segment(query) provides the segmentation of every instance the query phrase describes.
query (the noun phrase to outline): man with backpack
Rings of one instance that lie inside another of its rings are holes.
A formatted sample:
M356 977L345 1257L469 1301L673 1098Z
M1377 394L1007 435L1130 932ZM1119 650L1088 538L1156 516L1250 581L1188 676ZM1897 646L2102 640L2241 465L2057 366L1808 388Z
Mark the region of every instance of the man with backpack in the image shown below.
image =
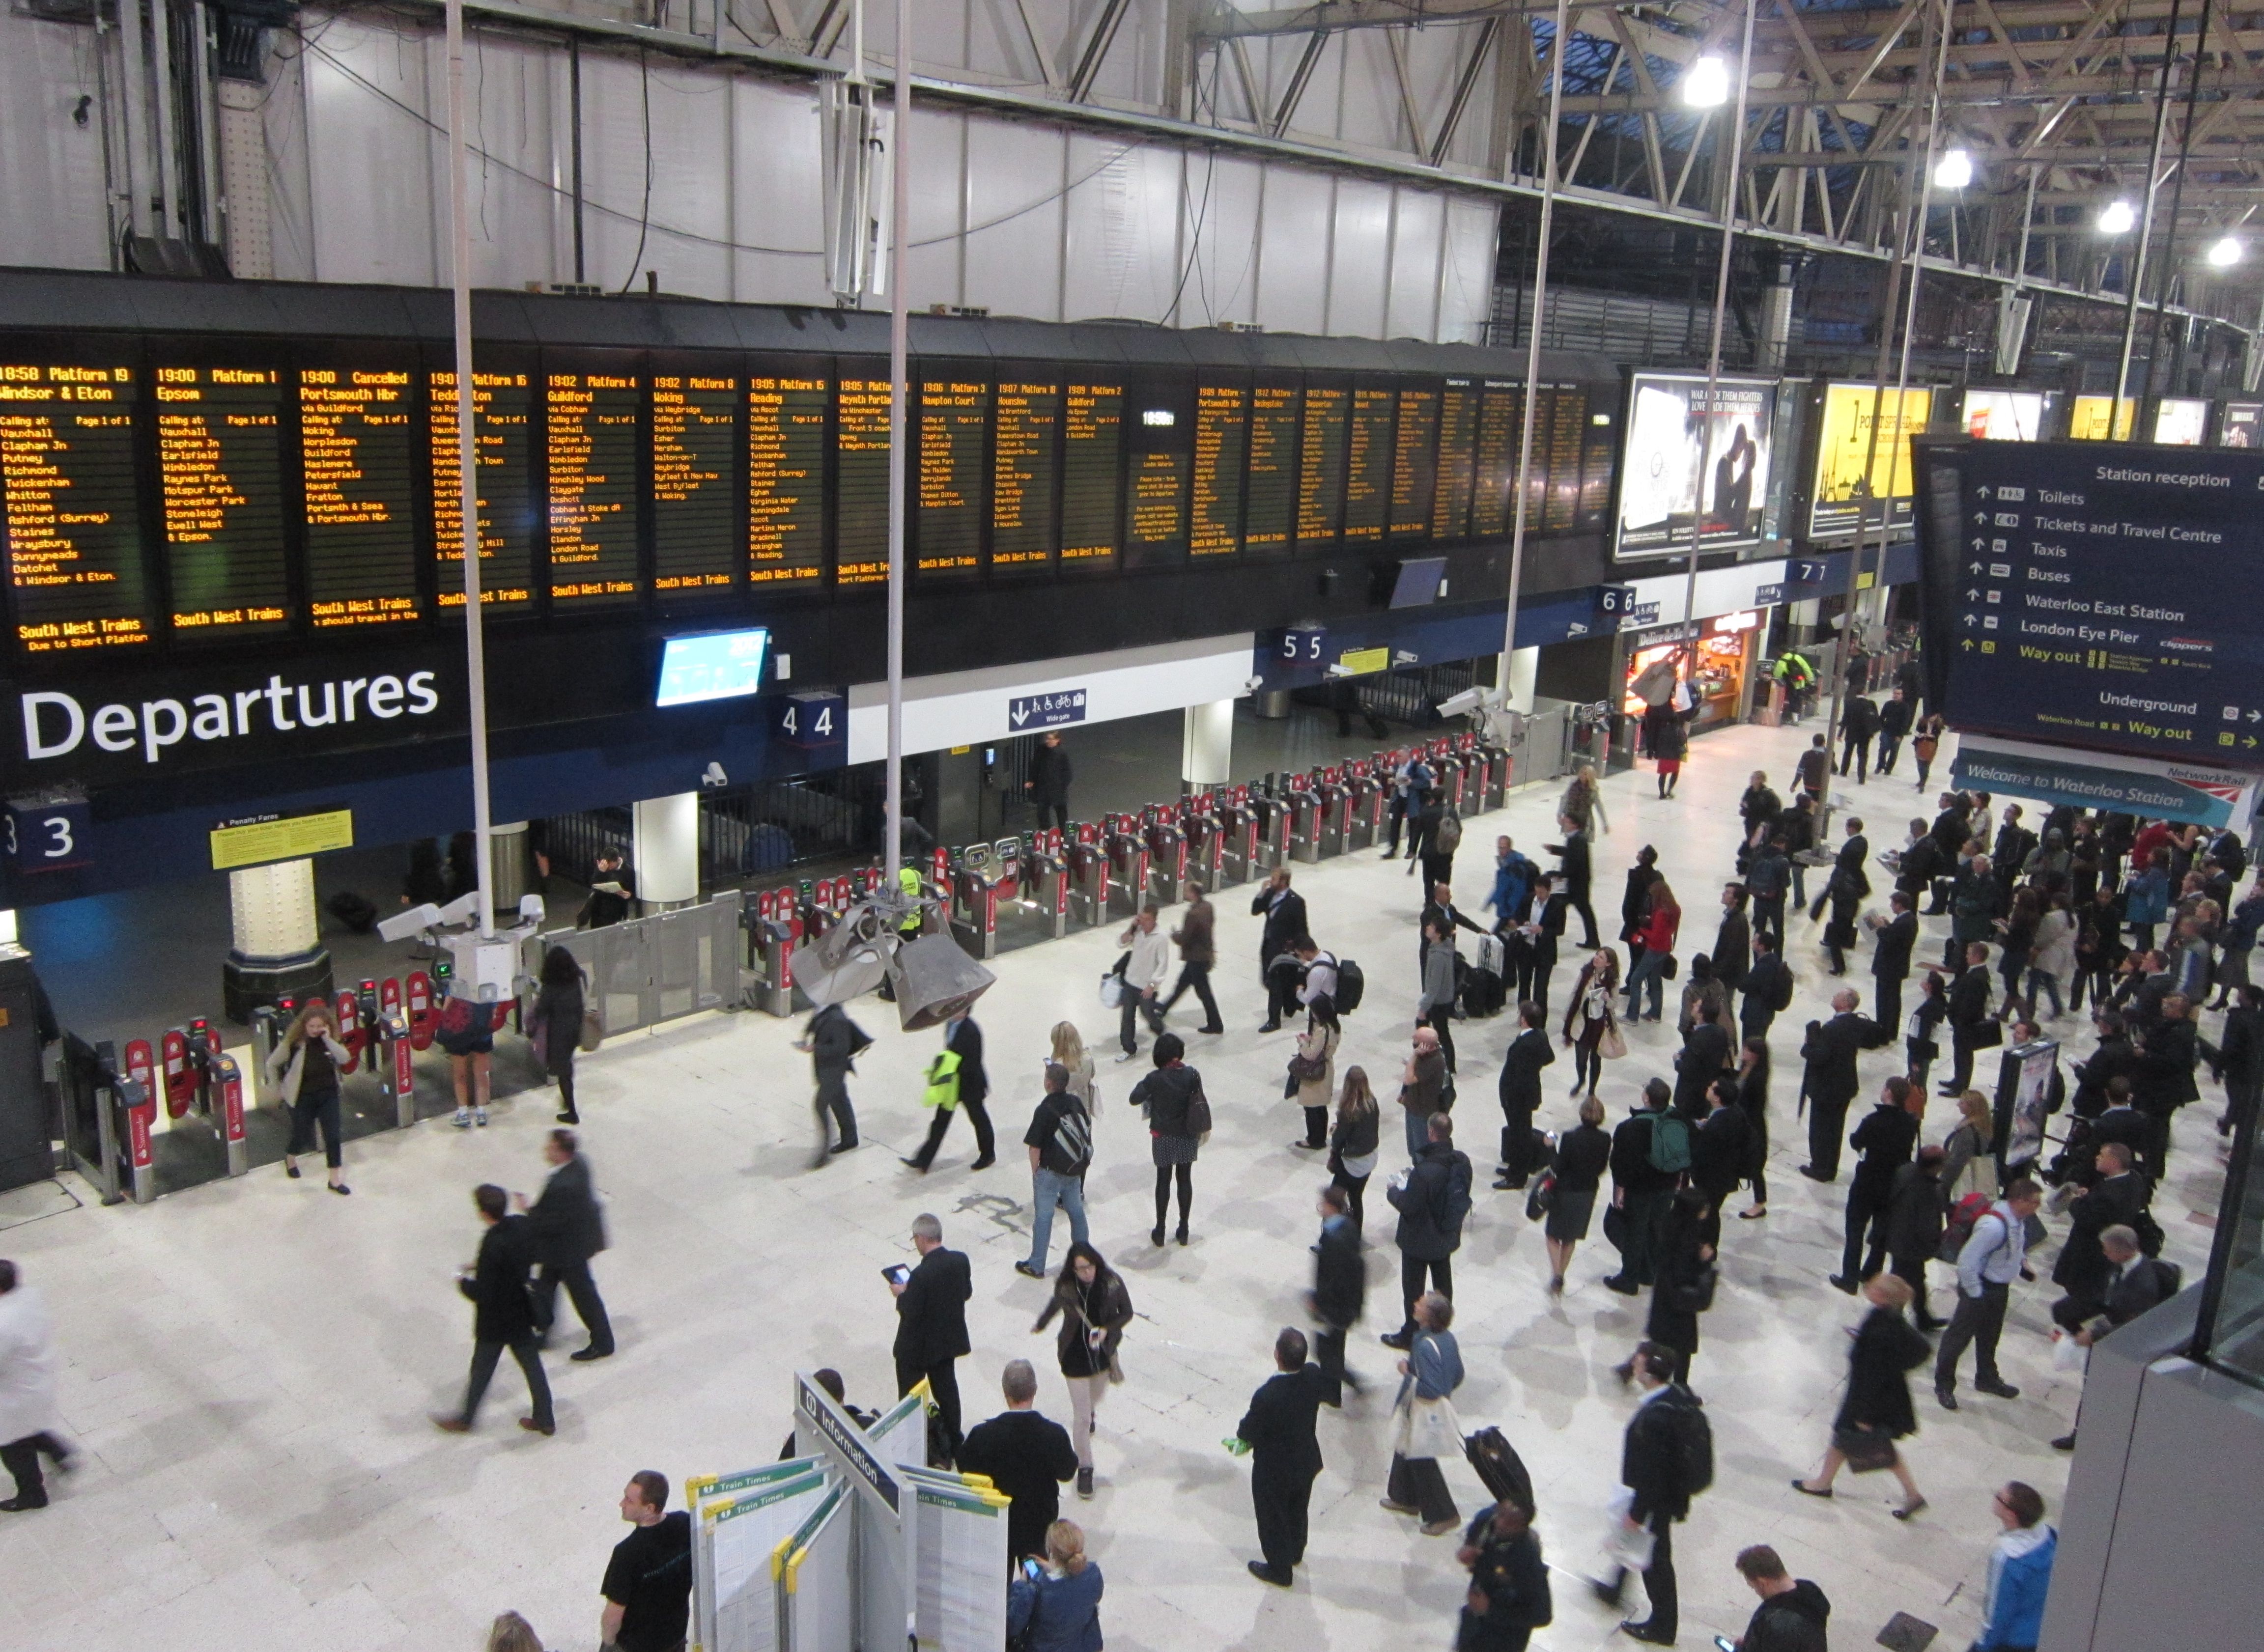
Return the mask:
M2018 1397L2020 1389L2002 1380L1995 1357L2008 1305L2010 1284L2021 1274L2027 1243L2027 1223L2042 1204L2041 1190L2035 1182L2025 1177L2014 1182L2001 1199L1977 1215L1969 1209L1972 1195L1954 1208L1943 1241L1943 1254L1956 1257L1958 1289L1956 1308L1937 1351L1934 1376L1936 1399L1945 1409L1959 1409L1955 1390L1958 1365L1969 1344L1976 1345L1977 1390L2006 1400Z
M1641 1105L1614 1133L1608 1163L1614 1183L1613 1205L1622 1226L1615 1240L1623 1257L1619 1272L1604 1282L1608 1289L1630 1296L1655 1282L1656 1235L1668 1202L1693 1161L1688 1122L1669 1111L1672 1093L1664 1080L1654 1077L1645 1086ZM1610 1238L1614 1224L1607 1215L1605 1230Z
M1057 1062L1048 1062L1043 1076L1045 1091L1023 1140L1028 1150L1034 1185L1033 1250L1028 1259L1016 1263L1016 1271L1028 1278L1045 1279L1052 1221L1056 1205L1069 1214L1074 1243L1088 1243L1088 1228L1083 1197L1084 1178L1093 1157L1090 1117L1069 1087L1069 1071Z
M1394 786L1388 807L1389 835L1382 858L1390 859L1399 853L1403 822L1408 829L1410 840L1406 858L1412 860L1416 855L1421 813L1434 779L1433 772L1419 756L1411 756L1393 775Z
M1472 1206L1473 1170L1468 1156L1453 1146L1451 1115L1442 1112L1429 1115L1426 1143L1411 1168L1387 1185L1388 1200L1399 1214L1395 1241L1401 1253L1404 1317L1400 1331L1382 1337L1383 1344L1404 1351L1411 1347L1415 1332L1414 1305L1427 1287L1452 1299L1452 1256L1459 1247L1462 1224Z
M1623 1436L1622 1482L1628 1490L1627 1506L1619 1517L1629 1536L1647 1531L1651 1540L1649 1562L1641 1569L1651 1608L1646 1619L1622 1622L1622 1631L1638 1642L1667 1646L1675 1641L1679 1621L1679 1601L1672 1551L1672 1525L1687 1517L1693 1498L1710 1486L1713 1474L1713 1447L1709 1424L1696 1396L1670 1380L1678 1357L1673 1349L1648 1341L1639 1346L1631 1363L1630 1380L1643 1392ZM1620 1606L1629 1568L1622 1564L1592 1585L1596 1597L1609 1607Z
M1794 976L1781 955L1781 938L1758 927L1752 936L1753 960L1744 976L1739 1016L1744 1036L1766 1040L1775 1016L1789 1006L1794 990Z

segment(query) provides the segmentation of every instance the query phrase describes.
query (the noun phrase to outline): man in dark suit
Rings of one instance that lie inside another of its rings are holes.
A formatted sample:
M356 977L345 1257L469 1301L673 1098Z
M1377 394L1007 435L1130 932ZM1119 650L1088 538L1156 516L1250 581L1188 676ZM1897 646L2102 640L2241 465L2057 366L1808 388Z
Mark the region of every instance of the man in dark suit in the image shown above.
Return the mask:
M1989 1002L1991 995L1986 945L1978 941L1969 944L1964 950L1965 967L1951 987L1947 1018L1951 1026L1954 1063L1951 1079L1938 1088L1944 1096L1958 1096L1970 1086L1975 1052L1983 1046L1978 1041L1991 1020Z
M1890 896L1892 916L1882 921L1874 917L1866 920L1874 930L1875 1019L1891 1035L1900 1028L1903 987L1911 972L1912 953L1919 930L1912 895L1899 888Z
M1708 1112L1707 1095L1715 1079L1733 1065L1731 1035L1720 1024L1721 1005L1711 998L1702 998L1695 1006L1694 1021L1675 1061L1676 1073L1673 1103L1674 1111L1693 1125Z
M1739 1014L1745 1037L1766 1039L1776 1014L1789 1004L1794 986L1791 971L1780 954L1779 939L1764 930L1753 933L1753 962L1746 972Z
M1324 1402L1327 1385L1320 1367L1308 1362L1306 1337L1294 1328L1281 1330L1274 1346L1277 1372L1255 1392L1236 1436L1250 1446L1252 1458L1252 1490L1263 1559L1247 1563L1252 1576L1285 1589L1292 1584L1294 1569L1305 1556L1310 1485L1324 1465L1317 1438L1317 1409Z
M1751 1126L1744 1109L1737 1104L1738 1081L1725 1075L1716 1078L1708 1090L1707 1103L1711 1109L1692 1134L1692 1182L1702 1191L1717 1217L1727 1199L1747 1170L1752 1144Z
M1811 920L1820 917L1828 902L1836 905L1843 896L1851 902L1870 894L1870 886L1865 868L1869 850L1861 819L1851 816L1845 823L1845 838L1834 859L1832 873L1810 910Z
M1555 1059L1541 1006L1529 1000L1518 1004L1520 1031L1506 1051L1498 1089L1504 1116L1499 1173L1493 1185L1498 1191L1523 1188L1531 1174L1531 1135L1535 1114L1541 1104L1541 1071Z
M1831 1001L1835 1013L1829 1021L1810 1023L1801 1053L1807 1063L1803 1084L1808 1099L1810 1162L1800 1168L1803 1175L1822 1183L1835 1182L1847 1111L1861 1087L1856 1066L1859 1051L1883 1045L1887 1036L1876 1023L1856 1013L1860 997L1853 989L1841 989Z
M952 1106L935 1106L928 1134L916 1154L901 1161L925 1174L930 1168L954 1113L964 1109L976 1138L977 1156L969 1168L979 1171L995 1163L995 1131L987 1112L988 1080L983 1061L983 1037L979 1025L964 1011L947 1024L943 1049L961 1058L957 1072L957 1102Z
M1059 1484L1075 1476L1079 1464L1068 1431L1034 1409L1038 1383L1033 1366L1024 1359L1009 1360L1002 1375L1002 1390L1008 1409L970 1430L957 1453L957 1465L961 1473L984 1475L1012 1500L1008 1511L1009 1561L1029 1556L1045 1557L1045 1533L1059 1515Z
M1732 995L1741 989L1751 964L1751 926L1745 911L1746 890L1742 883L1725 884L1722 897L1723 913L1711 954L1714 975Z
M1618 1207L1625 1228L1619 1242L1623 1261L1618 1272L1605 1281L1608 1289L1629 1296L1654 1282L1655 1230L1679 1180L1678 1173L1657 1169L1651 1163L1652 1134L1660 1116L1668 1111L1672 1093L1664 1081L1655 1077L1646 1082L1642 1105L1614 1130L1608 1163L1614 1185L1612 1203Z
M2038 840L2035 834L2021 823L2022 809L2018 804L2008 805L2004 820L1997 832L1991 856L2002 898L2007 902L2029 856L2035 851Z
M485 1228L473 1272L458 1276L459 1291L475 1305L475 1346L463 1405L459 1414L435 1416L432 1420L444 1432L469 1432L503 1351L508 1348L521 1369L530 1391L533 1414L519 1419L520 1428L550 1437L555 1431L552 1398L542 1366L528 1286L528 1270L533 1257L526 1218L510 1214L508 1196L503 1187L483 1184L473 1191L475 1206Z
M1265 919L1260 945L1261 979L1267 994L1267 1018L1259 1031L1268 1032L1279 1030L1284 1012L1295 1013L1294 990L1299 978L1294 970L1275 970L1275 960L1288 950L1291 942L1310 933L1304 899L1291 888L1291 874L1288 867L1276 867L1253 897L1250 912Z
M1692 1496L1683 1479L1679 1441L1686 1420L1677 1413L1699 1408L1696 1397L1670 1380L1678 1357L1674 1351L1654 1342L1641 1344L1628 1370L1640 1396L1623 1437L1622 1482L1633 1496L1623 1519L1630 1531L1648 1530L1654 1539L1650 1565L1643 1574L1650 1606L1647 1619L1622 1626L1632 1641L1668 1646L1675 1641L1679 1622L1679 1598L1672 1552L1672 1525L1688 1515ZM1598 1598L1611 1608L1620 1606L1627 1573L1617 1568L1608 1580L1595 1580L1592 1586Z
M544 1148L545 1159L553 1168L542 1191L530 1208L524 1195L516 1196L519 1206L526 1214L540 1266L532 1299L533 1323L546 1340L554 1322L556 1292L562 1282L589 1336L588 1344L570 1357L577 1363L609 1358L615 1349L610 1321L589 1267L591 1260L607 1247L601 1211L595 1197L588 1163L579 1156L577 1134L571 1129L553 1128Z
M1322 1224L1316 1252L1315 1284L1309 1304L1319 1325L1315 1352L1327 1386L1322 1402L1340 1408L1345 1387L1360 1392L1361 1380L1346 1367L1346 1344L1349 1329L1363 1316L1366 1276L1360 1229L1350 1220L1350 1195L1341 1185L1332 1182L1320 1190L1317 1210Z
M1886 1080L1875 1109L1854 1130L1849 1143L1859 1155L1847 1204L1842 1269L1829 1282L1846 1293L1854 1294L1861 1282L1877 1272L1888 1250L1890 1214L1898 1171L1912 1161L1918 1142L1922 1098L1915 1113L1911 1104L1915 1087L1899 1074ZM1869 1238L1868 1256L1862 1254L1867 1231Z
M2174 1264L2144 1257L2137 1232L2119 1223L2106 1228L2097 1236L2106 1264L2101 1299L2089 1321L2067 1326L2079 1345L2088 1350L2098 1338L2138 1317L2177 1293L2182 1278ZM2050 1442L2056 1451L2071 1452L2076 1447L2076 1431ZM2054 1319L2060 1320L2059 1308L2054 1308Z
M2130 1147L2120 1141L2100 1145L2095 1156L2096 1183L2069 1205L2070 1229L2050 1277L2066 1293L2050 1310L2055 1322L2072 1331L2101 1311L2114 1270L2101 1243L2101 1235L2114 1226L2142 1230L2152 1219L2146 1214L2153 1189L2148 1178L2134 1168L2135 1156Z
M1561 880L1570 909L1582 917L1586 928L1581 947L1593 953L1599 944L1591 898L1592 865L1589 837L1571 816L1559 815L1559 826L1565 835L1564 844L1547 845L1549 851L1560 857Z
M900 1398L925 1379L939 1411L933 1433L938 1453L947 1462L955 1454L961 1441L961 1406L955 1372L955 1359L971 1351L964 1307L971 1296L971 1268L966 1255L945 1249L940 1219L923 1213L912 1223L912 1242L922 1260L906 1277L889 1279L900 1321L892 1349Z

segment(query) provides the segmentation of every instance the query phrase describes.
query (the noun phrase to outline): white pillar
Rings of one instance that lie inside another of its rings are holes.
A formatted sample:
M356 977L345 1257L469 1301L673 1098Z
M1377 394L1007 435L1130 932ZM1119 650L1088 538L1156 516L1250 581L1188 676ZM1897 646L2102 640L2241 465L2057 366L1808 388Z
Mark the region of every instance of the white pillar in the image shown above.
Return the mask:
M1533 710L1539 651L1538 645L1518 648L1505 656L1497 657L1497 681L1504 686L1505 704L1511 709L1528 714Z
M18 915L14 909L0 909L0 946L15 946L19 945Z
M1184 713L1182 779L1186 790L1198 791L1226 785L1230 778L1230 754L1235 702L1230 699L1188 706Z
M331 991L331 960L320 942L312 859L301 859L236 870L229 873L233 944L223 967L223 1008L229 1019L244 1022L254 1007L286 997L301 1000Z
M691 793L636 802L634 807L633 867L635 894L650 907L675 906L695 902L699 896L698 793Z

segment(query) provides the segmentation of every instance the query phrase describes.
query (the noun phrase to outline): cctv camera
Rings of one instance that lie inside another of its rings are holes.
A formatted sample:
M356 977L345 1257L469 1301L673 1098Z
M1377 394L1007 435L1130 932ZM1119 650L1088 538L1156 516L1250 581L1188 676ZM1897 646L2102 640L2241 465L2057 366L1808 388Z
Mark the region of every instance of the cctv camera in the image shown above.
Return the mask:
M425 930L436 927L442 922L439 910L434 904L427 902L381 920L376 926L382 940L389 942L408 938Z
M1246 678L1244 687L1244 693L1255 693L1261 691L1265 685L1265 680L1262 676L1253 675Z
M720 762L711 761L706 767L701 777L702 786L717 789L727 787L729 784L727 774Z

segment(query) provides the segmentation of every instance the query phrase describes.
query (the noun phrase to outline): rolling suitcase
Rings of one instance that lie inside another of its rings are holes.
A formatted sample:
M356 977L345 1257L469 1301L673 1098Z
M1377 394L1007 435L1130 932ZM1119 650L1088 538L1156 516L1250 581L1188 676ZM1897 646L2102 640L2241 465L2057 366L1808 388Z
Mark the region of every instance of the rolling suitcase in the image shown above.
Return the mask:
M1498 1426L1487 1425L1466 1438L1466 1458L1494 1500L1511 1502L1526 1511L1529 1518L1536 1512L1530 1475L1521 1460Z

